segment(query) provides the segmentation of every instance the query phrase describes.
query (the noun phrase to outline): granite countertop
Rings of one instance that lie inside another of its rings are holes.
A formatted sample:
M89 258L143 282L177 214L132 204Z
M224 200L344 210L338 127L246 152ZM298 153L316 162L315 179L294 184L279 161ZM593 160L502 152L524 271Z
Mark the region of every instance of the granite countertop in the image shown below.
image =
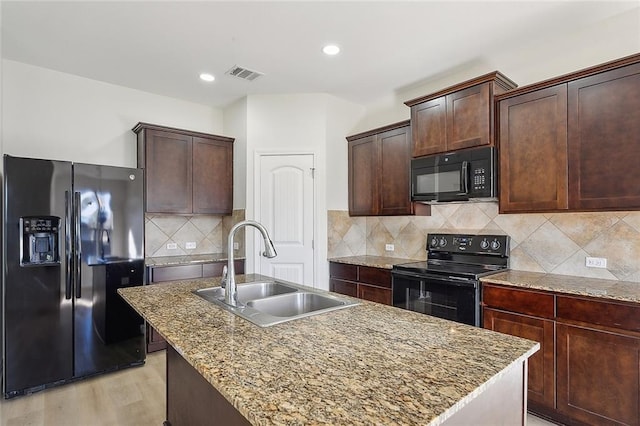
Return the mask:
M353 256L333 258L329 258L327 261L347 264L380 268L387 269L392 269L394 265L398 264L414 262L420 261L420 259L394 258L394 257L379 256L363 255L361 256Z
M413 312L365 301L354 307L301 319L265 328L261 328L214 305L193 294L194 289L216 286L219 280L201 279L166 283L161 286L146 286L125 288L117 290L181 355L245 417L254 425L309 424L355 424L438 425L478 395L488 386L539 349L538 343ZM254 275L238 275L237 283L267 278Z
M184 265L202 263L208 263L222 261L227 261L228 257L227 253L215 253L211 254L189 255L173 256L151 257L145 258L145 266L165 266ZM243 260L244 256L239 258L235 258L235 260Z
M602 298L628 302L640 303L640 283L562 275L510 270L505 272L496 273L481 279L482 282L501 284L524 288L549 291L576 295Z

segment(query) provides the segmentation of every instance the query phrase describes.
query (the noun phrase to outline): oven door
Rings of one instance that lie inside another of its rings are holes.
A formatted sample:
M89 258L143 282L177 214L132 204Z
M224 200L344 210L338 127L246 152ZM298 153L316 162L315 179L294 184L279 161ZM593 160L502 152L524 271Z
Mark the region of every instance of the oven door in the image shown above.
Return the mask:
M393 306L400 308L410 310L470 325L480 326L480 285L478 280L423 274L417 274L401 271L392 271L393 283Z

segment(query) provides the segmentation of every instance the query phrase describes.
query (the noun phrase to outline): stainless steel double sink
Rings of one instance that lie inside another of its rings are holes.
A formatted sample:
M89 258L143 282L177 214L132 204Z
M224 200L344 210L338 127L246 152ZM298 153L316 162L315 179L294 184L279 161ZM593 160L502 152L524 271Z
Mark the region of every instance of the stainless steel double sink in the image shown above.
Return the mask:
M349 299L338 297L332 294L321 292L291 283L278 280L271 281L257 281L237 285L237 292L238 306L231 306L225 303L225 289L221 287L212 287L196 290L195 294L212 303L261 327L265 327L297 319L358 305L359 302Z

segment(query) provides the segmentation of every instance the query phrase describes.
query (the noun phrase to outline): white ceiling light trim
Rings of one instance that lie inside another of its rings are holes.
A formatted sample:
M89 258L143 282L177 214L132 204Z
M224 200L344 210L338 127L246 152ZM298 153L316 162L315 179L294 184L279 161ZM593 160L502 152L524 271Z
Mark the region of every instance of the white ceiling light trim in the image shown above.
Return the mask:
M332 56L337 55L340 51L340 47L336 45L332 44L328 44L330 45L325 45L322 50L326 55Z
M215 78L212 74L206 73L201 73L199 76L200 79L206 82L211 82L215 80Z

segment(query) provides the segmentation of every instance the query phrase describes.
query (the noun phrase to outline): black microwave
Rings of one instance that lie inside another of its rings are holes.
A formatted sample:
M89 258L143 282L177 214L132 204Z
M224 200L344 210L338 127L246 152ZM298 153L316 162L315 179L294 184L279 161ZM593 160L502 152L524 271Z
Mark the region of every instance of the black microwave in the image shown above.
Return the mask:
M430 202L475 201L496 200L497 172L497 165L496 151L494 147L481 147L417 158L411 160L411 196L413 201Z

